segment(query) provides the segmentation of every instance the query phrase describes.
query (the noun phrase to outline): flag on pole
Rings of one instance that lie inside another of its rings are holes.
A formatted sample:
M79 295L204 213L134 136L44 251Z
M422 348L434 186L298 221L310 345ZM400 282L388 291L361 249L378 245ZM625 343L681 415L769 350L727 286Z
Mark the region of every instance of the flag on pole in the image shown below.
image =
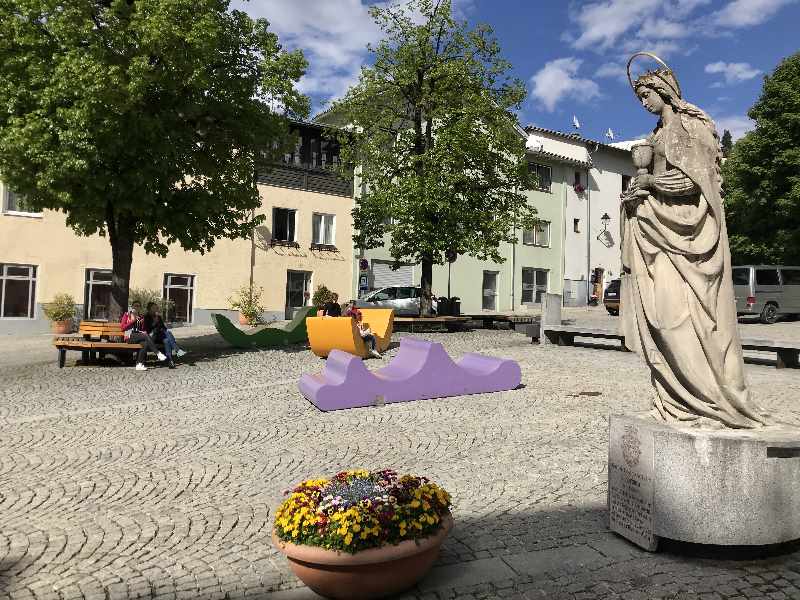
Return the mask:
M615 135L612 129L610 128L608 128L607 133L606 131L605 137L610 138L608 139L613 140L615 139Z
M581 125L578 119L574 114L573 117L573 125L576 129L580 129Z

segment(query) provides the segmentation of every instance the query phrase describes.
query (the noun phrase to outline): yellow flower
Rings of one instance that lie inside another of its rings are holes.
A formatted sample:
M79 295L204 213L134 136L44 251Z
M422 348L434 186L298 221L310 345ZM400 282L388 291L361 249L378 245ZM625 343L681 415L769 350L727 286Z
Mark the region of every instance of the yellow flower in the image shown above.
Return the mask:
M345 545L350 545L353 537L352 534L348 533L345 537L344 541Z

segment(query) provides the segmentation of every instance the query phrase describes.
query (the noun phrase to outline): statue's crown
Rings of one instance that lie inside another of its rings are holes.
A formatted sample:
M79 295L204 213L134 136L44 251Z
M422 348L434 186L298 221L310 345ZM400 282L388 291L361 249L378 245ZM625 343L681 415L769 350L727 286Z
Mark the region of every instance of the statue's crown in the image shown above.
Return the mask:
M637 79L637 83L644 83L648 80L658 79L664 83L675 93L678 98L681 98L681 91L678 82L671 69L662 68L647 71Z

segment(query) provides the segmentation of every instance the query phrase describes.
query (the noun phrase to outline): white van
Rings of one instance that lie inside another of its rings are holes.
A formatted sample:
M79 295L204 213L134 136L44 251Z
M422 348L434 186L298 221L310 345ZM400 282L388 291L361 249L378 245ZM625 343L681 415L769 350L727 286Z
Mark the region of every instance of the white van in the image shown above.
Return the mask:
M800 267L794 266L747 265L733 267L732 272L737 315L758 315L762 323L773 324L780 315L800 315Z

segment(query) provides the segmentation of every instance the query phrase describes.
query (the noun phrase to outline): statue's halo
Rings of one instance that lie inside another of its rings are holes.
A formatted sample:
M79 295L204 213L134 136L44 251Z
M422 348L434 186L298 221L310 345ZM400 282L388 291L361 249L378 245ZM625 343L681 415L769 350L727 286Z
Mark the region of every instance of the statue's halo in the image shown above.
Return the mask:
M635 59L640 56L646 56L656 61L668 71L674 81L679 97L682 97L682 92L678 81L672 69L661 59L653 53L644 51L640 51L632 55L627 64L627 75L630 84L635 93L635 85L631 73L631 66L634 60Z

